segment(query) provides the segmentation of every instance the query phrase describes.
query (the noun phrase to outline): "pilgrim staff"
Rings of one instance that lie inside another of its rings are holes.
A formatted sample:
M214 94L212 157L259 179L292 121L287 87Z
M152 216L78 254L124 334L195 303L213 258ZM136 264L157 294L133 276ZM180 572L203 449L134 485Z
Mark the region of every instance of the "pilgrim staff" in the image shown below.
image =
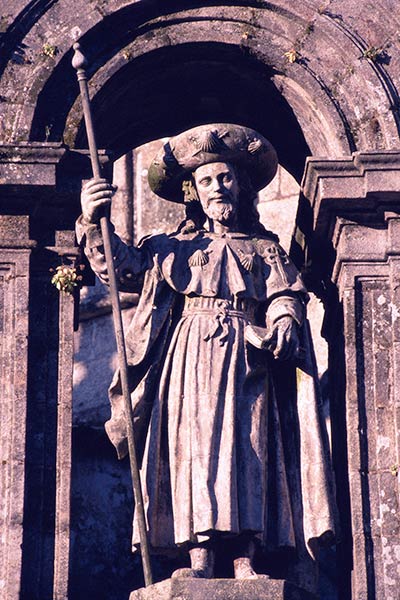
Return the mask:
M121 382L124 400L124 406L127 428L127 435L130 465L135 503L137 513L141 552L145 582L145 586L152 585L152 577L142 491L134 438L132 408L128 380L127 358L118 288L113 259L108 220L106 216L101 216L100 223L109 280L115 334L117 346ZM84 118L90 154L93 176L97 179L101 177L101 170L93 125L86 73L87 61L81 50L80 43L75 43L73 47L75 51L71 65L76 69L82 101Z

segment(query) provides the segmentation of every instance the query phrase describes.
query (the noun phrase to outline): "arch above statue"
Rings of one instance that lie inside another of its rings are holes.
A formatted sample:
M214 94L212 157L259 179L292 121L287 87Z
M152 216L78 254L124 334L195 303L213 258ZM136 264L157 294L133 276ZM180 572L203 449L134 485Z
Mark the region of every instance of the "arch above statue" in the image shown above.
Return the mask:
M353 15L350 8L340 14L334 14L317 3L297 6L284 0L276 2L214 2L212 6L201 2L164 2L161 8L154 2L75 2L73 14L65 0L56 3L44 1L34 8L26 5L3 35L1 42L4 58L2 80L2 98L5 109L3 135L4 141L62 141L71 147L85 147L78 93L71 62L73 44L78 37L91 63L89 72L95 122L100 146L110 148L117 156L140 144L201 123L222 120L253 126L268 137L277 149L280 161L300 181L306 155L336 158L358 150L382 150L398 146L397 94L394 86L399 70L390 57L390 44L396 42L387 35L397 25L382 5L376 8L376 27L373 40L368 38L368 20L359 15L355 32ZM383 49L375 39L381 34L391 42Z

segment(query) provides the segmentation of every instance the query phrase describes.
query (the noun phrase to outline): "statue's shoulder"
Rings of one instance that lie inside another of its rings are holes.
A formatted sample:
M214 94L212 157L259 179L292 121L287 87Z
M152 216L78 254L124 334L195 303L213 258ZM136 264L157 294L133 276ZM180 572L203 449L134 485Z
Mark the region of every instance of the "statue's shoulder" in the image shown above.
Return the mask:
M174 242L174 243L189 242L197 239L202 238L206 235L203 231L199 231L187 232L178 231L168 235L168 238Z
M278 235L277 235L271 231L267 231L261 235L257 235L251 238L254 246L257 253L263 256L268 252L277 252L281 253L286 254L282 247L280 246L279 239Z
M187 253L195 242L193 241L196 236L189 234L182 234L178 232L174 233L159 233L150 235L142 238L138 245L142 252L147 255L150 266L156 261L159 264L163 263L166 259L169 262L176 259L182 252Z
M155 234L150 234L141 238L137 246L139 248L146 248L147 250L156 252L160 249L165 247L171 244L171 235L164 233L157 233Z

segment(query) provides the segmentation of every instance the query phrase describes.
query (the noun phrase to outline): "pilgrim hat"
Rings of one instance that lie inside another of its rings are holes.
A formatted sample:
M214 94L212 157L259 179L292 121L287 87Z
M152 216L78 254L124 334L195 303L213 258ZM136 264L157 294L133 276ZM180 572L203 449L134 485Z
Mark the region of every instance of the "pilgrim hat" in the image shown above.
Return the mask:
M170 139L162 148L152 162L149 168L148 175L149 184L152 191L162 198L175 202L184 203L184 195L182 187L183 181L201 165L216 162L226 162L242 168L246 171L254 190L258 191L264 187L272 180L276 173L278 162L277 156L274 148L265 138L253 129L239 125L222 123L197 126Z

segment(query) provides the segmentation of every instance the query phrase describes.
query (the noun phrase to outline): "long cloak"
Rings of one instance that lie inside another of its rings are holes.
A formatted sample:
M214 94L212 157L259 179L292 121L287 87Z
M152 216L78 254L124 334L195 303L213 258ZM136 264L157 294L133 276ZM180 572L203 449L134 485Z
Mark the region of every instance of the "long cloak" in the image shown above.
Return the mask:
M303 318L301 326L302 359L291 365L275 361L265 352L269 375L268 469L265 526L261 534L264 545L271 549L290 546L314 556L317 541L332 537L334 529L334 494L326 431L322 416L314 356L307 321ZM171 285L165 265L168 260L173 263L175 258L172 246L177 242L193 245L193 239L178 240L170 236L156 236L146 240L141 250L122 247L117 237L113 237L114 253L118 257L117 270L122 288L133 290L140 275L144 273L143 287L138 307L126 336L136 440L140 455L142 455L155 395L166 353L182 310L181 302L183 290L180 294ZM305 289L293 265L274 239L253 240L256 253L268 266L266 305L268 319L273 322L283 314L289 314L293 308L292 298L305 298ZM106 430L121 459L127 453L126 432L119 376L117 371L110 389L112 416L106 424ZM95 270L103 280L107 279L101 245L96 229L87 228L84 233L87 238L87 253ZM176 265L175 272L179 273L180 265ZM192 277L188 286L195 284Z

